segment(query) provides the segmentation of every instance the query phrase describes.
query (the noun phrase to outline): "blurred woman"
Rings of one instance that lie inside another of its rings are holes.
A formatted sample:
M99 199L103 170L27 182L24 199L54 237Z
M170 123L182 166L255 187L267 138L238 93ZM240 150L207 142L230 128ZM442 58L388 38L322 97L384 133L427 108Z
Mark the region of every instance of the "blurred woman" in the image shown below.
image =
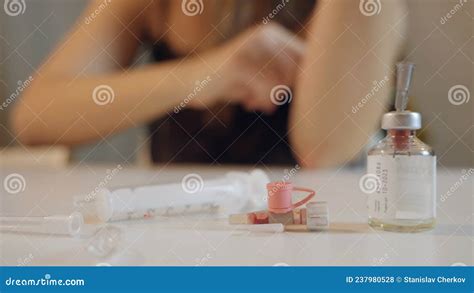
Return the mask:
M353 160L367 142L389 102L389 86L379 89L376 96L366 103L360 104L361 99L370 92L374 81L390 78L403 41L405 8L404 1L388 0L372 5L363 5L364 1L322 0L317 2L305 0L182 0L102 0L91 2L76 25L44 63L15 109L12 121L19 140L26 144L58 144L75 145L100 139L130 127L146 124L150 131L151 152L154 162L178 162L280 164L297 163L306 167L340 166ZM154 62L138 67L133 65L144 58L143 49L152 53ZM352 110L355 105L361 106L355 114Z

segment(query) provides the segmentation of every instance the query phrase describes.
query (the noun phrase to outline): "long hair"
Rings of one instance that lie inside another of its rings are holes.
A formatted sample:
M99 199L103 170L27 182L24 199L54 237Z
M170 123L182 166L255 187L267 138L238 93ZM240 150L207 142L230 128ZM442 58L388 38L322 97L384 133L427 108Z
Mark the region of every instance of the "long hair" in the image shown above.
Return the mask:
M275 21L296 32L302 29L316 4L316 0L208 0L209 4L215 5L214 13L213 17L216 22L220 23L227 36L232 36L252 25L260 23L266 23L270 21Z

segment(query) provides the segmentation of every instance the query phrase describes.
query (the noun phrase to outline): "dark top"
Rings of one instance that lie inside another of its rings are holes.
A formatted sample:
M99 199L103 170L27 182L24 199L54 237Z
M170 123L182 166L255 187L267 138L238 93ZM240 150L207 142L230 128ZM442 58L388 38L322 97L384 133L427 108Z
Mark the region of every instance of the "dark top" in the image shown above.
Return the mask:
M273 164L296 164L290 148L287 135L288 116L290 104L280 105L274 114L268 115L258 112L248 112L238 105L228 105L222 110L223 105L207 110L196 110L185 108L177 113L171 110L163 117L155 121L148 126L151 134L151 151L153 163L198 163L262 164L266 165ZM155 61L169 60L177 57L166 44L161 43L153 47L153 56ZM225 114L214 117L220 112Z

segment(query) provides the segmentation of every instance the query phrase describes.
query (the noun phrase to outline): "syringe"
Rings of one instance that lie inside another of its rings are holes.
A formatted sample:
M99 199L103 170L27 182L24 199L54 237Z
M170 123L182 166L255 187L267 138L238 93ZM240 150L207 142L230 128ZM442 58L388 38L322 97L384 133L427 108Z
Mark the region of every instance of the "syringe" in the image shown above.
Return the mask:
M5 232L24 233L41 234L62 235L75 236L79 234L84 223L82 214L78 212L74 212L69 215L59 215L36 217L26 217L8 216L0 217L0 231Z
M183 182L170 184L123 188L113 190L101 189L93 201L97 214L98 218L105 222L131 219L150 218L157 216L165 216L214 211L218 208L228 209L232 212L239 212L250 203L263 205L263 196L266 192L265 186L269 181L268 176L262 170L254 170L250 172L230 172L219 178L197 182L195 188L190 192ZM75 204L89 205L88 203L79 201Z

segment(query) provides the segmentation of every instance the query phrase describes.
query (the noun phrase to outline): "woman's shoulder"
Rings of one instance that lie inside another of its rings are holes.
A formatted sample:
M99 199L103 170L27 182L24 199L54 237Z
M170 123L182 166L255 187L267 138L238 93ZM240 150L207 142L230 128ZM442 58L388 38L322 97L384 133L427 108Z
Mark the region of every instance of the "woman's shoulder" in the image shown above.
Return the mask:
M165 22L166 15L164 11L165 7L165 0L135 0L131 1L125 0L92 0L86 9L86 14L90 13L95 14L98 12L113 18L121 23L124 29L131 30L138 27L148 29L154 28L154 30L161 27Z

